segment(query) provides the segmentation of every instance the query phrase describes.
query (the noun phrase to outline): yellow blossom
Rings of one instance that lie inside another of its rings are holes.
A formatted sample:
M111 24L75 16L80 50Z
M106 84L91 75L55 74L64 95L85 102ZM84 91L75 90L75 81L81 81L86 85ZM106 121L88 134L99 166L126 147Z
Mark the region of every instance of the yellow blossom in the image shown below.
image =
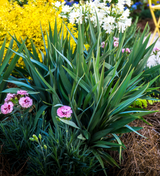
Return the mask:
M87 51L89 50L90 46L89 44L84 44L85 47Z
M71 39L70 42L71 48L72 46L72 51L74 51L76 46L76 44L74 40L68 32L67 28L66 27L63 23L63 19L59 16L60 12L61 11L57 11L52 7L51 2L56 2L52 0L29 0L27 4L23 5L23 7L19 6L16 2L9 3L8 1L0 5L0 46L1 46L3 42L5 37L7 36L7 42L6 46L9 46L9 42L11 38L9 34L13 35L17 36L16 37L20 42L22 38L24 40L27 36L26 44L27 48L31 51L31 46L30 39L32 39L37 48L37 52L39 48L40 49L44 52L45 52L43 44L42 34L41 33L40 24L41 24L44 35L45 40L47 40L47 36L45 32L45 31L49 32L49 21L52 29L54 31L55 19L57 20L57 27L58 33L63 25L64 31L64 39L67 37ZM78 33L77 29L74 24L66 23L69 29L70 29L76 39L78 37ZM17 48L16 42L14 42L13 48ZM19 63L23 62L20 58ZM40 52L39 55L40 57Z

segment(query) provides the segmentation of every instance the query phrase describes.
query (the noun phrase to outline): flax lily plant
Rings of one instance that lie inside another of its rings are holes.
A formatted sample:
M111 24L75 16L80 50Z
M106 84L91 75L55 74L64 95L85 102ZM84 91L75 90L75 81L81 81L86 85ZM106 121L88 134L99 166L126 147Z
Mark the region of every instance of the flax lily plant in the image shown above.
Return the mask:
M23 52L14 52L23 58L25 65L25 70L31 78L30 80L24 79L23 83L16 79L9 81L16 84L17 86L25 88L26 90L40 92L38 95L32 96L40 103L43 110L47 110L49 119L52 119L55 125L57 125L56 116L56 112L58 104L70 105L74 114L70 121L61 120L80 131L79 132L78 138L84 141L84 146L91 150L106 173L105 169L106 164L119 166L116 162L106 151L113 150L119 151L119 159L121 160L122 151L125 147L121 140L120 136L124 133L131 132L140 133L136 132L142 127L131 127L128 124L136 119L141 119L147 123L142 117L147 114L152 113L152 111L142 110L143 109L132 108L131 104L138 98L145 98L146 92L151 91L150 87L157 78L146 84L140 84L144 73L143 68L147 61L147 57L151 54L154 44L146 48L149 37L143 43L144 37L144 33L134 46L130 55L123 56L121 51L124 46L125 33L119 33L119 48L113 48L113 34L109 35L106 40L107 46L102 50L101 45L103 34L98 24L97 26L96 33L91 24L88 30L83 24L79 26L78 37L76 50L73 54L67 39L65 41L61 40L60 33L58 33L55 26L54 34L52 33L51 28L48 36L48 49L44 42L46 53L41 53L41 57L43 58L43 62L41 63L33 43L32 44L33 54L24 46ZM87 52L84 46L86 40L90 41L91 49ZM20 47L20 43L17 40L17 43ZM22 76L23 72L19 71ZM61 32L63 36L63 28Z

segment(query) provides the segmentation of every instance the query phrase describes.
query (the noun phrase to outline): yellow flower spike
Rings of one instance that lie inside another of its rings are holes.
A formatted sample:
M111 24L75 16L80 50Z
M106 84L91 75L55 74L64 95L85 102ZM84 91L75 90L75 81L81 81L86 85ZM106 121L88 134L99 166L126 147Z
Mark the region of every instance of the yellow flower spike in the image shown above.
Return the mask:
M84 44L85 47L87 51L89 50L90 46L89 44Z
M53 31L54 29L55 16L57 19L57 30L60 31L60 29L63 23L63 21L59 16L61 10L57 11L49 4L56 1L52 0L48 0L48 2L45 1L47 0L39 0L35 1L31 0L28 1L28 4L24 5L23 8L19 6L16 2L12 3L10 3L6 0L6 3L3 3L0 7L0 44L1 46L6 35L7 39L6 46L9 46L9 43L11 38L9 34L14 35L14 33L16 37L21 43L21 37L23 40L28 36L26 43L27 48L32 52L31 48L30 39L32 39L34 43L38 48L37 51L41 59L41 55L38 49L41 49L43 53L44 51L45 53L40 27L40 22L42 27L43 32L45 32L45 30L49 31L49 28L48 21L50 21L51 27ZM78 38L78 34L77 30L73 24L67 23L67 25L70 30L73 34L75 38ZM72 48L72 51L74 51L76 47L76 45L75 41L71 37L70 44ZM67 29L64 25L64 40L67 36L69 38L70 34L67 34ZM15 42L12 48L16 49L17 46ZM22 57L19 61L19 62L22 66ZM46 41L46 34L44 34L45 38ZM37 3L39 3L42 5L37 5ZM63 2L64 0L60 1Z

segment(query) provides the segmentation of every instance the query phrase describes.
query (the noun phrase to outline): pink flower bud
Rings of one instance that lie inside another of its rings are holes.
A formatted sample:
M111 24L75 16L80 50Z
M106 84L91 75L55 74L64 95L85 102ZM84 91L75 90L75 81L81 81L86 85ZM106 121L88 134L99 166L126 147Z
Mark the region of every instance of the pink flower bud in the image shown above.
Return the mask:
M119 38L113 37L114 41L119 41Z
M129 48L126 48L126 53L130 53L131 52Z
M160 50L160 49L159 49L156 47L154 47L153 50L153 52L156 52Z
M17 93L17 95L28 95L27 91L23 90L18 90Z
M5 102L7 102L16 96L15 95L15 94L8 93L5 99Z
M123 54L125 52L125 48L123 48L122 51Z
M101 45L102 48L106 47L105 46L105 42L102 42Z
M114 47L118 47L119 43L120 42L116 41L114 43Z

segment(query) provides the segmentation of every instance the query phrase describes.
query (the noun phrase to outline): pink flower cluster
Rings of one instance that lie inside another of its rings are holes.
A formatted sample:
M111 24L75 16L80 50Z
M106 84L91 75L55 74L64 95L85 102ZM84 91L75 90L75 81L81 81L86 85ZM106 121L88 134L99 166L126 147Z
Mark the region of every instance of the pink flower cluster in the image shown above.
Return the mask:
M63 106L57 109L57 114L60 118L67 117L65 118L70 118L72 113L71 107L69 106Z
M32 106L33 102L33 101L29 96L28 98L28 94L27 91L23 90L19 90L18 89L17 94L14 94L8 93L4 101L5 101L3 105L1 106L1 110L2 114L7 114L12 112L13 110L14 105L20 104L19 105L23 108L28 108Z
M125 48L127 49L123 48L122 51L122 53L127 52L125 53L130 53L131 52L129 48Z

